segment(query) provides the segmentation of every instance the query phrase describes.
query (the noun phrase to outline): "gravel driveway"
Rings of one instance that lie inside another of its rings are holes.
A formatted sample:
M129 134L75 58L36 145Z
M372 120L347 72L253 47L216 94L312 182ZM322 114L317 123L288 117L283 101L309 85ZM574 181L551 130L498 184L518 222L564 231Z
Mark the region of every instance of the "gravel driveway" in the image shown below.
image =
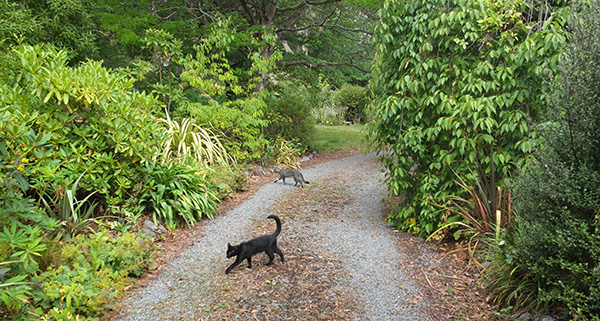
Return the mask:
M302 169L305 179L312 183L303 188L271 182L263 186L249 198L227 213L204 223L196 242L170 263L167 268L150 283L133 291L123 300L117 320L357 320L439 320L428 313L428 303L420 294L424 285L413 277L415 271L406 264L412 257L411 250L398 245L398 234L386 221L381 201L385 196L384 177L374 155L361 154ZM247 270L245 262L225 276L224 269L234 261L225 257L226 243L240 243L259 234L273 233L274 222L265 217L271 214L277 214L283 220L283 229L277 241L287 260L283 265L277 257L273 266L265 266L268 257L262 253L253 258L253 268ZM427 260L427 253L419 252L421 259Z

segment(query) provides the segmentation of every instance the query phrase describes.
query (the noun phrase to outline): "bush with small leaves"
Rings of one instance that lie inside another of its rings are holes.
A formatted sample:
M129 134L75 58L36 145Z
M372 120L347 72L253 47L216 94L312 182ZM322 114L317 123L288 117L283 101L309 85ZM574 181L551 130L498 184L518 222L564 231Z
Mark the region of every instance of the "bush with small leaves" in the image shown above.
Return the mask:
M600 188L600 93L600 8L596 2L580 2L573 3L570 28L573 32L560 60L560 77L550 93L551 98L545 121L538 127L544 142L536 156L536 162L532 170L521 173L515 181L515 208L518 214L517 224L508 247L508 253L502 252L497 257L506 257L510 255L511 261L502 267L506 275L510 271L511 278L506 278L506 284L496 284L492 287L501 296L506 297L507 290L520 289L519 296L532 298L544 305L556 305L568 308L571 317L577 319L600 320ZM519 280L529 280L535 287L519 287Z

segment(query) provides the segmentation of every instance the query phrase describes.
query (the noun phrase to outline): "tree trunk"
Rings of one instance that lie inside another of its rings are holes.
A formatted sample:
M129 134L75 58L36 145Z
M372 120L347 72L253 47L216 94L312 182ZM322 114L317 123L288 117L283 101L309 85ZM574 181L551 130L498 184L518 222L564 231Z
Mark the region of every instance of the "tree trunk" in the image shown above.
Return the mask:
M297 6L292 9L290 7L284 8L278 7L276 1L266 4L262 11L262 16L259 20L267 32L273 29L274 18L277 12L291 11L292 12L286 19L284 23L275 30L277 37L276 43L280 42L291 27L295 26L298 21L303 17L305 10L306 2ZM256 72L255 76L260 79L255 83L254 92L262 92L265 87L268 74L267 70ZM261 55L265 62L266 61L271 58L276 49L276 45L271 45L262 50Z

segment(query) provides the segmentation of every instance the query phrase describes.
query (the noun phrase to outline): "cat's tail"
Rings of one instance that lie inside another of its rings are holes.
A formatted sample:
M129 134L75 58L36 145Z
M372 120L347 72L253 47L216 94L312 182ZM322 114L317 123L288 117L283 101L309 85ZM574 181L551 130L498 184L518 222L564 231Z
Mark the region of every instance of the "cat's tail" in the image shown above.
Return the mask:
M300 177L302 180L304 184L310 184L310 182L306 181L301 173L300 172Z
M282 225L281 222L281 220L275 215L269 215L268 218L274 219L277 225L275 232L272 235L276 237L280 234Z

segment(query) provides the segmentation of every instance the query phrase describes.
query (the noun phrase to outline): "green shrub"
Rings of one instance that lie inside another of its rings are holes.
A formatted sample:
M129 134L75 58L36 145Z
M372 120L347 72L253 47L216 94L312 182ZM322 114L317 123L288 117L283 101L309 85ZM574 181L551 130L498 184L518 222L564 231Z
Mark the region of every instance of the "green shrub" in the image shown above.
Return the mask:
M134 91L134 80L103 68L100 62L90 61L71 68L67 64L67 53L48 47L18 46L11 53L20 58L20 75L18 83L0 84L0 106L11 106L4 112L9 114L10 121L0 116L0 156L0 166L18 161L22 166L22 174L32 190L27 192L39 202L43 197L49 205L57 204L62 197L63 188L76 180L82 173L87 172L80 182L80 193L87 191L97 191L96 198L109 207L118 204L107 204L109 199L115 200L131 194L135 184L131 179L139 166L154 156L164 131L152 113L158 106L158 101L152 96ZM3 168L11 170L10 165Z
M516 200L515 204L518 215L517 225L510 254L514 257L514 263L509 265L518 272L514 274L525 276L537 286L529 291L534 291L536 299L543 305L558 303L569 308L573 315L583 316L598 315L600 311L600 228L600 213L597 208L600 203L600 193L597 188L600 183L600 172L587 167L573 167L560 161L558 155L546 154L542 152L538 157L539 165L530 172L517 180L515 190Z
M307 98L306 91L301 88L293 88L291 84L283 83L279 88L278 96L272 95L264 99L267 106L265 116L270 121L264 132L266 138L272 140L280 137L287 141L296 142L306 146L311 146L314 141L314 126L315 122L313 118L312 108Z
M260 157L260 148L264 142L261 132L268 122L264 118L264 103L261 98L257 97L221 103L214 100L209 101L207 104L191 103L186 106L190 116L194 118L199 126L210 128L214 128L214 132L218 134L229 155L238 160L252 160Z
M144 171L146 190L141 197L142 201L151 212L154 222L162 221L166 223L167 227L174 228L181 219L189 226L193 225L204 216L211 219L218 206L218 198L213 189L197 169L184 164L176 163L167 163L163 164L153 163L147 163Z
M0 226L8 226L12 223L19 223L25 221L33 222L49 231L57 225L56 221L43 215L41 209L36 204L36 200L28 193L31 186L28 177L43 175L43 173L53 173L57 168L56 163L49 148L50 133L39 134L35 131L37 122L45 118L37 112L22 111L22 105L10 103L19 95L20 90L0 85Z
M364 87L346 84L334 93L336 102L343 112L344 121L349 121L355 123L363 123L366 119L366 114L365 109L368 103L366 97L366 92Z
M537 286L533 288L528 287L529 292L523 290L523 295L531 296L544 305L553 304L568 307L573 318L598 320L600 316L600 206L600 105L600 10L596 2L574 4L571 27L574 32L560 60L560 78L551 94L552 99L548 111L546 122L538 127L545 141L536 158L536 165L532 170L521 174L515 182L515 208L518 214L518 223L513 236L509 253L513 259L506 268L515 271L514 275L525 277Z

